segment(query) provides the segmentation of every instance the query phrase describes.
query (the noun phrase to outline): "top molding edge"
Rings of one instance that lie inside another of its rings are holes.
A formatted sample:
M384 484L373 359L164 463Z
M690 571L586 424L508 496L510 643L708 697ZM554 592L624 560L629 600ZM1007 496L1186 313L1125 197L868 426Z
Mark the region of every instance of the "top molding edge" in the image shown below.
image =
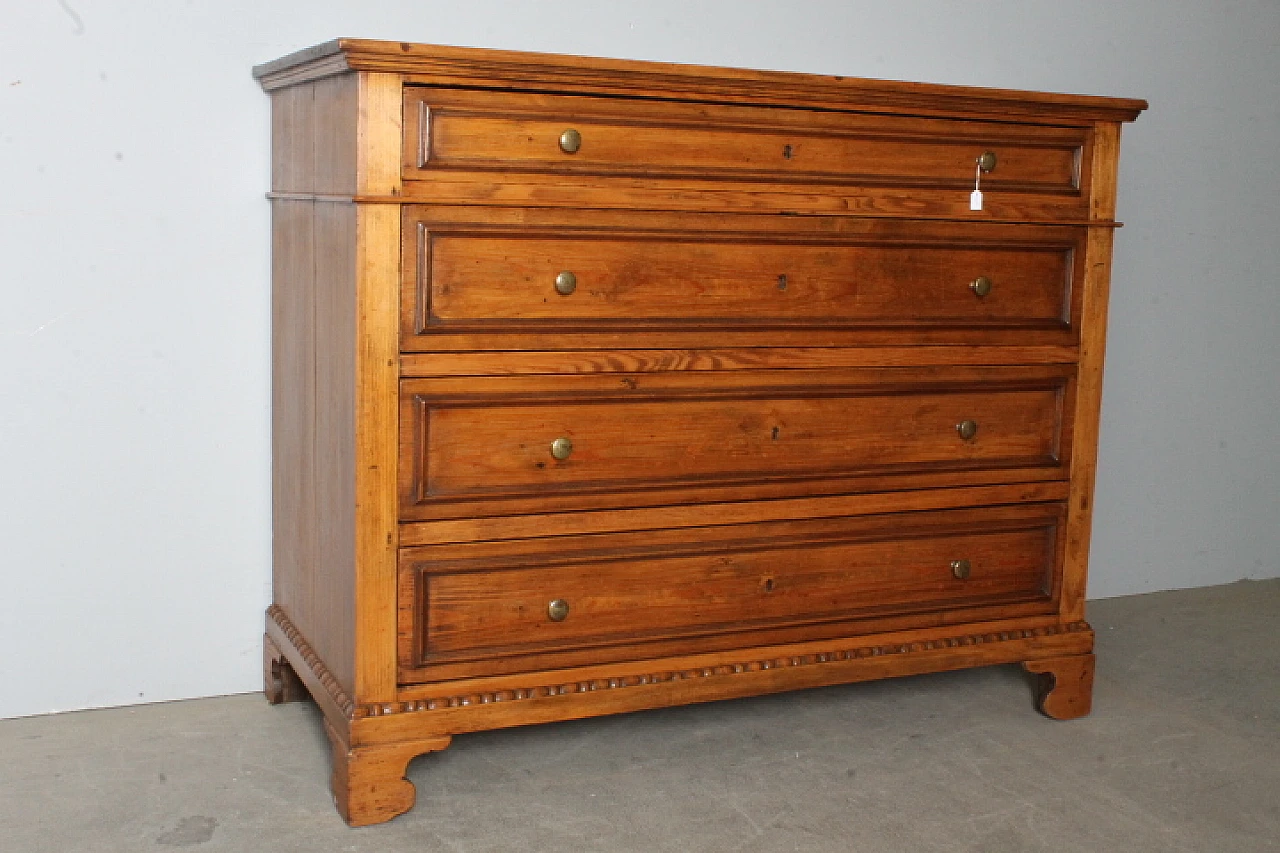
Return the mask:
M1132 121L1149 106L1145 100L905 82L774 71L761 71L645 61L611 59L343 38L313 46L255 67L252 72L265 90L270 91L350 71L401 73L416 83L557 92L585 92L647 98L796 106L841 110L855 109L899 113L987 115L997 117L1019 116L1042 122Z

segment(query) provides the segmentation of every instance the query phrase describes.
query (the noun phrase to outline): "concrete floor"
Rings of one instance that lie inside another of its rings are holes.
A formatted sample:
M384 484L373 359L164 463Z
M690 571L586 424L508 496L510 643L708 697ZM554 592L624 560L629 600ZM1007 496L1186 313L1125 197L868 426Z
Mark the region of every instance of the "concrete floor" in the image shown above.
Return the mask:
M184 847L213 851L669 851L1011 851L1160 851L1280 851L1280 579L1094 602L1088 615L1098 633L1098 671L1093 716L1070 723L1051 722L1032 711L1030 689L1017 667L998 667L459 737L447 751L415 760L409 772L419 791L416 810L383 826L350 831L333 812L327 789L328 753L318 714L309 703L270 708L259 695L240 696L0 722L0 851L140 851Z

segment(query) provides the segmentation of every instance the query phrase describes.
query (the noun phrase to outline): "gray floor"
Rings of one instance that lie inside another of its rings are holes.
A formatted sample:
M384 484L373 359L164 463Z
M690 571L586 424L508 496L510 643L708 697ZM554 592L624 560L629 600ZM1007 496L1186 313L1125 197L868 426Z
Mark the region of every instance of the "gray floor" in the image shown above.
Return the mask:
M139 851L185 847L206 851L693 851L1160 851L1280 851L1280 580L1094 602L1088 616L1098 632L1099 665L1093 716L1066 724L1036 715L1020 669L999 667L460 737L448 751L414 761L409 772L419 791L416 810L383 826L349 831L331 807L327 790L328 756L317 712L309 703L271 708L258 696L241 696L0 722L0 851Z

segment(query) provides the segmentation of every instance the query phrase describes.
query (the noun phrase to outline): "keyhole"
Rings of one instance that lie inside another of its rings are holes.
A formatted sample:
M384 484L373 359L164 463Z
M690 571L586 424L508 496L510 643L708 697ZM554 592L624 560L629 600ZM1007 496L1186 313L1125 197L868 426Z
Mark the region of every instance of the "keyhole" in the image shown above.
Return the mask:
M777 288L781 291L786 291L788 286L788 279L787 275L783 274L778 276L777 283Z
M773 591L774 587L774 579L770 578L765 578L762 585L763 590L767 593Z
M771 436L772 440L777 440L780 433L780 429L777 425L772 428Z
M788 144L784 145L783 152L784 159L791 160L793 151L792 145Z

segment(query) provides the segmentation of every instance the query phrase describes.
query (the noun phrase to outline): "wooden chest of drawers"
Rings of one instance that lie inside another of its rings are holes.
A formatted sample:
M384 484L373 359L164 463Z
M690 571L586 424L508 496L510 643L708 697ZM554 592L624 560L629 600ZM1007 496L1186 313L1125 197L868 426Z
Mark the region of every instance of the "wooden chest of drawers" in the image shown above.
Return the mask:
M470 731L978 665L1018 662L1040 677L1041 710L1063 719L1089 712L1093 631L1082 621L1120 128L1144 102L344 40L303 51L254 70L272 96L275 329L275 602L268 612L264 674L271 701L315 697L334 745L334 799L351 824L379 822L412 807L407 761ZM969 194L980 177L984 206L972 211Z

